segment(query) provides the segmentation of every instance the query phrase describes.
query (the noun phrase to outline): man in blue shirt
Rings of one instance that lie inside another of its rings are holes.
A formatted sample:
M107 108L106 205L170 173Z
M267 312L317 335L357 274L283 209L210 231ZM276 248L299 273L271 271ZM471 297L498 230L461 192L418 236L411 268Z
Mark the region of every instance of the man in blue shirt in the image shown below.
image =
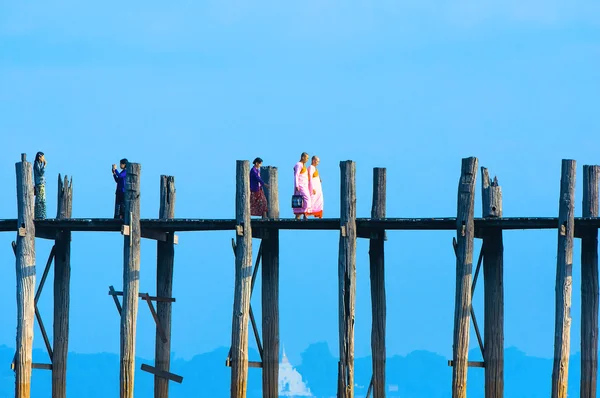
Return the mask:
M113 177L117 185L115 194L116 198L115 203L114 218L124 219L125 203L125 191L126 169L128 161L126 158L120 160L120 166L121 172L117 171L116 163L112 165L112 171Z

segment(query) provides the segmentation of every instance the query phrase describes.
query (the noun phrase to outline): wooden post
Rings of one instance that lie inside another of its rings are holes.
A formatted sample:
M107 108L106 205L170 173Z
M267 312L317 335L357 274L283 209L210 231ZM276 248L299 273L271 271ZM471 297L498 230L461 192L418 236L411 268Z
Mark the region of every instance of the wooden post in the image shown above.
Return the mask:
M70 264L71 232L67 230L58 232L55 240L54 305L53 342L52 377L52 398L66 398L66 381L68 346L69 330L70 290L70 282L71 268ZM65 176L63 181L59 173L58 181L57 219L68 219L72 217L72 182Z
M171 336L171 325L172 303L167 301L157 301L157 315L159 322L163 329L167 341L163 342L158 325L156 329L155 350L155 365L156 369L162 372L170 372ZM174 241L169 241L165 242L157 241L157 297L172 298L172 293L174 258ZM160 200L159 219L171 219L175 217L175 208L176 196L175 181L174 177L162 175L160 178ZM155 398L168 398L169 394L169 380L155 375Z
M32 363L32 352L34 321L34 296L36 280L35 250L34 201L32 174L32 164L26 161L26 154L21 154L21 162L16 163L16 174L18 218L18 232L16 241L17 323L16 353L15 360L16 385L15 398L30 398L30 390Z
M231 398L245 398L247 387L248 357L248 326L252 268L252 233L250 215L249 161L238 161L236 167L236 215L237 231L235 263L235 286L232 327L231 362Z
M263 398L278 397L279 377L279 231L275 229L269 229L267 235L262 241L262 323L263 345L262 371L263 381ZM264 167L261 174L263 179L270 187L265 189L268 205L268 216L272 219L279 218L278 179L277 167Z
M483 261L484 281L484 332L485 398L502 398L504 394L504 297L503 274L503 235L501 229L492 229L484 231L482 247L484 251ZM502 192L497 179L491 180L487 169L482 166L482 214L483 218L492 217L502 217Z
M384 257L384 246L385 230L372 231L369 247L372 311L372 325L371 340L373 375L373 398L385 398L385 393L386 337L386 303ZM371 219L381 219L386 217L386 168L373 168L373 197Z
M599 305L598 301L599 289L598 264L598 229L594 228L586 231L582 234L581 253L582 278L581 287L582 300L581 309L581 365L580 398L596 398L598 359L598 315ZM584 177L582 217L598 217L599 211L598 185L600 178L600 166L593 166L583 165Z
M563 159L560 190L557 261L556 286L556 307L554 353L554 362L552 376L552 398L567 398L568 371L570 348L570 341L572 281L572 265L574 230L574 209L575 191L576 161Z
M137 163L128 163L126 175L125 210L124 224L129 226L129 234L124 236L124 261L123 284L123 300L121 320L120 378L120 398L134 398L135 347L138 305L140 260L140 242L141 238L140 217L140 185L141 165Z
M263 179L269 186L268 188L264 188L265 195L267 199L268 207L268 217L271 219L276 219L280 217L279 209L278 186L278 168L271 166L262 167L261 174Z
M475 186L478 160L474 157L462 159L461 175L458 188L457 215L457 245L456 268L456 286L453 350L452 387L452 398L466 398L466 390L468 363L468 357L470 322L472 267L474 236L474 208Z
M340 162L341 176L341 201L339 259L339 317L340 371L338 376L341 389L338 393L339 397L354 398L354 332L355 310L356 278L356 240L357 236L356 225L356 198L355 175L355 163L349 160Z

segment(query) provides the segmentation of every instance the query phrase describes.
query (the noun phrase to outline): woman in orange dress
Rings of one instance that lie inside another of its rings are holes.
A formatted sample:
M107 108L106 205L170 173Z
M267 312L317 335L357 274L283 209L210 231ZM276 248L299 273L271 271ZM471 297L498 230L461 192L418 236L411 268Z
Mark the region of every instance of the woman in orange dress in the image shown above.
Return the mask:
M316 156L312 156L311 164L308 169L310 190L311 194L311 203L310 214L316 218L322 218L324 205L323 194L320 175L317 169L320 159Z

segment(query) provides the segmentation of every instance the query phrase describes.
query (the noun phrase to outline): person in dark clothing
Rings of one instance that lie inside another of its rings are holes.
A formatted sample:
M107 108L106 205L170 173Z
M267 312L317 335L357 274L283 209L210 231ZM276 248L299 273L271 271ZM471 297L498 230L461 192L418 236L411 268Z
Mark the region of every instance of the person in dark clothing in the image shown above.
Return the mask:
M45 180L45 170L47 162L44 153L40 151L41 152L37 152L33 166L34 176L34 193L35 197L34 214L35 219L46 219L46 203Z
M126 158L120 160L120 167L121 171L117 171L116 163L112 165L112 171L113 177L117 185L115 195L115 201L114 218L118 218L123 219L125 210L125 191L126 169L128 161Z
M253 162L254 167L251 168L249 177L250 183L250 189L251 193L250 202L251 216L262 216L263 219L268 219L268 206L267 201L262 187L269 187L268 184L265 184L260 175L260 170L263 160L258 156Z

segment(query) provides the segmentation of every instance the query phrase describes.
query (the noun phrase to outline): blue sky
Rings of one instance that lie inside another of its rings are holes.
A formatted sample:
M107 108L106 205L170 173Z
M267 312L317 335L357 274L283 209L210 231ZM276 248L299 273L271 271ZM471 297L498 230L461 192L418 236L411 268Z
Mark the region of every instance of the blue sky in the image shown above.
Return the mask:
M357 164L358 216L369 216L373 167L388 167L388 215L396 217L455 215L460 158L474 155L498 177L504 193L504 216L555 216L557 212L561 158L578 160L576 215L581 215L581 165L598 163L597 96L600 91L600 6L594 1L539 1L343 2L339 1L288 3L260 1L159 3L143 2L87 4L71 1L4 5L0 18L0 157L0 218L16 218L14 165L21 152L45 151L48 161L48 208L56 208L56 174L74 176L73 217L111 217L115 191L109 167L123 156L142 164L142 217L157 217L160 174L176 175L178 217L229 218L234 216L235 160L258 157L279 168L283 216L292 216L285 199L292 188L292 167L302 150L320 156L327 217L339 215L339 160L353 159ZM387 243L388 355L405 354L418 348L451 355L454 283L452 232L392 232ZM233 279L232 232L181 234L176 253L173 351L186 358L230 343ZM337 236L335 232L281 232L281 338L293 363L310 343L325 340L337 354ZM554 331L554 288L557 237L555 231L514 232L505 233L506 346L515 346L532 355L551 357ZM72 264L71 351L81 352L119 351L119 321L107 289L122 286L122 239L118 234L74 234ZM0 235L0 308L3 315L0 344L15 346L14 258L10 249L11 233ZM357 271L356 355L370 353L370 306L367 242L359 241ZM155 292L155 243L143 242L140 292ZM153 357L153 322L148 309L140 304L137 353ZM572 351L579 351L580 267L578 242L574 258ZM48 326L51 322L50 284L39 305ZM38 240L38 280L51 245ZM479 318L483 320L482 291L478 289L474 301ZM478 179L475 214L480 215L480 183ZM40 335L36 334L35 347L44 347ZM259 314L260 295L252 300Z

